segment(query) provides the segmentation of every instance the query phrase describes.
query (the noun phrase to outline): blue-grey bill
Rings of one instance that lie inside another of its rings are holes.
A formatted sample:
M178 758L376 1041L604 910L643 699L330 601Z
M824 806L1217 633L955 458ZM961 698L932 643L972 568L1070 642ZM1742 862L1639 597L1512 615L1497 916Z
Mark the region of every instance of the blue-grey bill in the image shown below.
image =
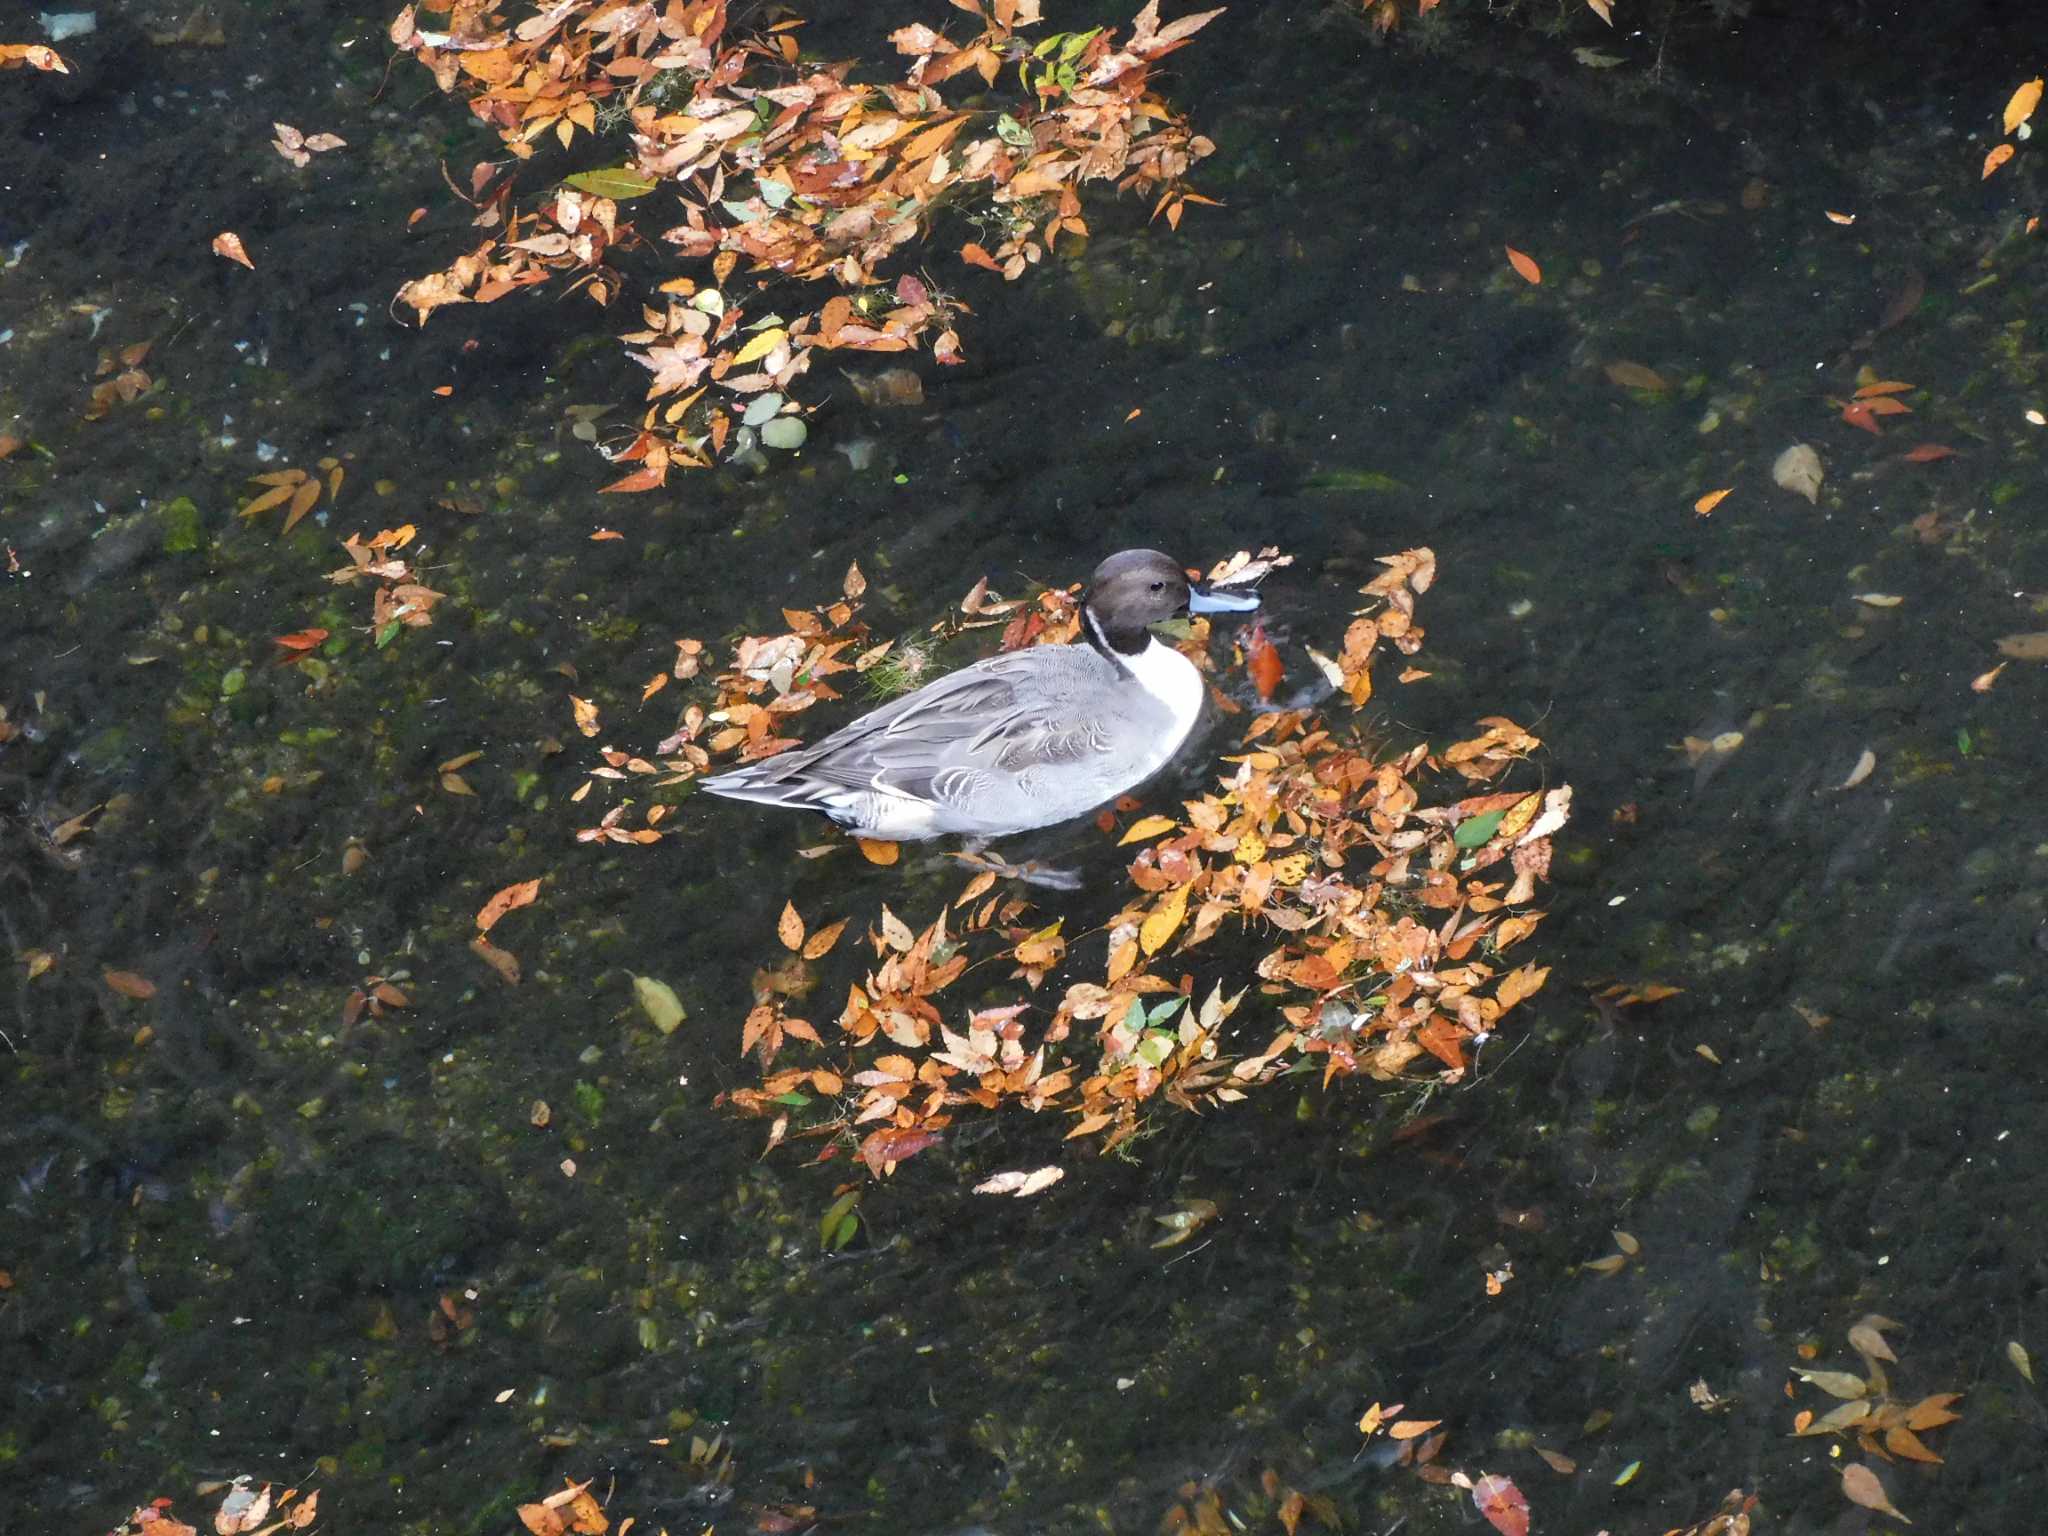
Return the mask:
M1221 612L1247 612L1260 607L1259 595L1253 592L1204 591L1196 587L1190 591L1189 611L1194 614Z

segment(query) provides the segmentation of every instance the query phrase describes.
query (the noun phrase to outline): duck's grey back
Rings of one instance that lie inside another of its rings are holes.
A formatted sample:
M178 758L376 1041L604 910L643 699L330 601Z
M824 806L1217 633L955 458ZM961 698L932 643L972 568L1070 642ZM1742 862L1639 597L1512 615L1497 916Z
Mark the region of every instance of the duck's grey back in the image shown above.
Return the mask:
M1088 645L1077 644L1006 653L966 667L874 712L814 745L705 782L711 792L819 810L850 827L885 836L915 838L949 833L996 834L1048 825L1085 813L1158 768L1177 746L1185 726L1128 672Z

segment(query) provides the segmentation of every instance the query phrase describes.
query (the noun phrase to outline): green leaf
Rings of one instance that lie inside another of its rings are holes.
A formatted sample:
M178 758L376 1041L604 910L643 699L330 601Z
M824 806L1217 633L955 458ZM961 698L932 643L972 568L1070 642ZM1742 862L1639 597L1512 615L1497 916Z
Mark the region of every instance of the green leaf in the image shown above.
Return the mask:
M790 452L801 447L808 437L808 428L802 420L793 416L781 415L768 422L760 428L760 440L764 446Z
M1505 812L1504 808L1468 818L1457 826L1454 833L1454 844L1461 849L1477 849L1489 842L1503 819Z
M1161 1027L1184 1003L1185 999L1179 996L1173 996L1150 1009L1146 1018L1146 1027L1153 1029Z
M1101 31L1100 26L1081 33L1073 34L1067 37L1061 48L1060 57L1061 65L1069 64L1078 59Z
M1032 133L1010 114L1005 113L998 116L996 127L998 137L1005 143L1015 148L1028 149L1033 147L1035 142Z
M1974 746L1971 734L1967 728L1960 728L1957 734L1957 747L1960 754L1966 756L1971 755Z
M565 178L565 184L580 191L619 201L629 200L647 194L659 185L658 180L644 175L630 167L621 166L584 172Z
M854 1213L862 1192L857 1189L840 1196L828 1209L821 1219L819 1229L821 1246L833 1250L843 1246L851 1237L858 1220Z
M1135 1035L1141 1032L1145 1025L1145 1008L1140 1000L1133 998L1126 1013L1119 1026L1124 1032Z
M375 638L375 647L380 650L384 649L397 637L401 627L401 621L394 619L386 623L378 632Z
M771 1101L788 1107L799 1108L807 1106L811 1101L810 1096L797 1091L791 1090L775 1096Z

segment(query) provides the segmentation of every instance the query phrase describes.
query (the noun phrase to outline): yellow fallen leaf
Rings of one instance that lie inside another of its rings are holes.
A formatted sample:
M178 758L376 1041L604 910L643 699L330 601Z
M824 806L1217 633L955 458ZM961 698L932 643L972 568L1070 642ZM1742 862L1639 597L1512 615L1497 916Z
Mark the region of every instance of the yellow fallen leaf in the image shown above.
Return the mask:
M1145 955L1155 954L1167 944L1185 919L1188 891L1187 886L1178 886L1146 918L1140 928L1139 941Z
M899 844L891 841L856 838L862 855L871 863L882 866L894 865L900 856Z
M733 356L732 363L737 366L755 361L763 357L787 340L787 331L780 327L772 327L758 333Z
M1709 516L1732 491L1732 487L1719 489L1702 495L1694 504L1694 511L1701 516Z
M1147 839L1175 829L1177 823L1169 818L1157 815L1147 816L1132 824L1119 841L1119 846Z

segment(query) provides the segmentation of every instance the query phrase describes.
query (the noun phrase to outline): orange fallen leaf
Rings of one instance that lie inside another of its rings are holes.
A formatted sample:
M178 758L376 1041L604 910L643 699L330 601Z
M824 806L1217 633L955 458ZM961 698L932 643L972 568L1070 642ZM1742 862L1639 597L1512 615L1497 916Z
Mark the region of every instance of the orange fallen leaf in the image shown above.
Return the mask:
M0 460L4 460L24 446L24 439L11 434L0 433Z
M542 881L537 878L504 887L493 895L477 913L476 925L480 933L488 932L501 918L511 911L530 905L536 900Z
M1907 382L1894 380L1884 380L1870 383L1859 387L1855 393L1855 398L1862 399L1906 393L1917 387Z
M253 271L254 263L249 257L239 236L231 231L224 231L213 238L210 249L217 255L240 264Z
M801 951L806 933L805 925L791 902L786 901L777 923L777 936L785 948L792 951Z
M1934 462L1956 456L1958 451L1943 444L1931 443L1924 443L1906 452L1902 457L1905 462L1914 463L1925 463Z
M881 866L888 866L896 863L900 855L900 846L892 841L857 838L857 843L863 856L871 863Z
M453 387L449 385L442 385L434 388L431 392L437 396L442 397L450 397L453 393Z
M1973 692L1988 693L1994 685L1999 675L2009 663L2002 662L1973 679L1970 685Z
M1841 418L1843 422L1875 435L1883 435L1869 404L1865 402L1852 402L1842 407Z
M1856 215L1828 210L1824 210L1824 216L1831 222L1844 226L1853 225L1856 220Z
M2043 96L2044 80L2038 77L2024 83L2015 90L2005 106L2002 119L2004 132L2010 134L2031 117Z
M1418 1438L1438 1426L1442 1421L1438 1420L1422 1421L1403 1419L1388 1426L1387 1433L1392 1440L1401 1441Z
M1980 179L1988 178L2013 157L2015 150L2011 143L2000 143L1992 148L1984 158Z
M1732 491L1732 487L1713 491L1701 496L1694 504L1694 511L1701 516L1710 515Z
M1542 273L1539 265L1533 258L1511 246L1505 246L1504 250L1510 265L1523 279L1532 285L1539 285L1542 281Z
M315 627L275 637L275 643L287 651L304 652L312 650L328 639L330 633L327 629Z
M1262 701L1269 701L1284 676L1284 666L1276 649L1264 635L1262 624L1255 623L1245 643L1247 670Z
M1136 419L1142 415L1142 408L1133 408L1123 420L1127 423Z
M1888 396L1873 396L1866 399L1859 394L1857 403L1870 413L1877 416L1911 414L1912 408L1896 398Z
M618 531L607 529L599 529L589 536L591 542L623 540L624 535Z
M147 978L132 971L108 969L103 972L103 981L112 990L126 997L137 1000L148 1000L156 995L157 989L154 983Z

